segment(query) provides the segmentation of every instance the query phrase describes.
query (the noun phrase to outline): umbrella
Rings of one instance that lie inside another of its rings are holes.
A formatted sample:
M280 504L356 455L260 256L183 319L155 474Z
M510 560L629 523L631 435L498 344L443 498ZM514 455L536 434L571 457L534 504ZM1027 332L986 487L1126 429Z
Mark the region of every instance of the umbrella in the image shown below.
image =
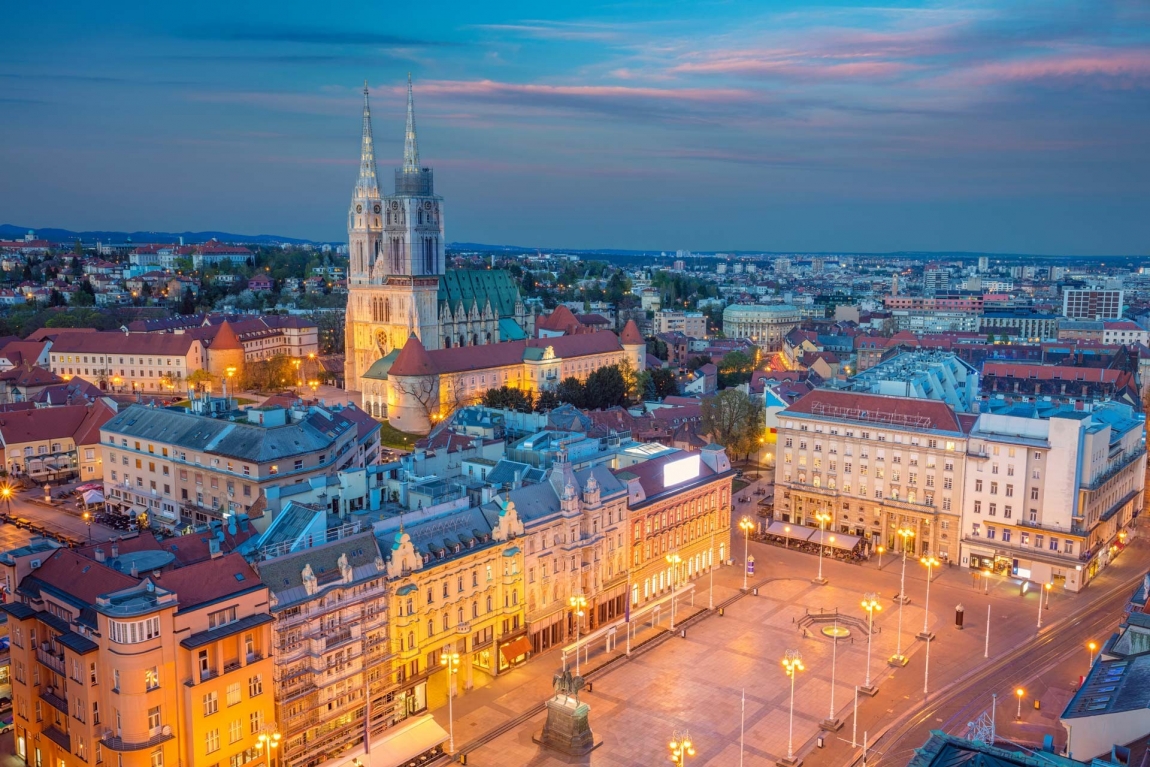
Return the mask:
M104 495L97 490L89 490L83 493L83 499L85 504L90 505L101 503L105 501Z

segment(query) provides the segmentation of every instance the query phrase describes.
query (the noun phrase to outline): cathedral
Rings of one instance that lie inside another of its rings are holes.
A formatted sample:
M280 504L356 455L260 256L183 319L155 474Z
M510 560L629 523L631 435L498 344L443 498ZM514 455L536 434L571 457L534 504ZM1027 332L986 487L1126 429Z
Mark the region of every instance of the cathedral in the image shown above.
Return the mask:
M349 258L346 324L345 387L366 392L373 383L386 379L388 367L413 334L427 351L526 339L534 334L535 317L525 306L514 281L507 272L492 270L445 270L444 199L434 193L433 171L419 162L411 81L409 75L403 165L394 172L394 194L381 195L373 141L368 89L365 83L360 167L348 214Z

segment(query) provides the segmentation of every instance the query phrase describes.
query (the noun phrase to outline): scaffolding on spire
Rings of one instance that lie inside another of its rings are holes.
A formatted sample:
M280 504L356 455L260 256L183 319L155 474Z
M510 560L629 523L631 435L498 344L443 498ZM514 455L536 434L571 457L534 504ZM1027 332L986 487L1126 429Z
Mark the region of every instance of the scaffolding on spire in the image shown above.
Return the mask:
M405 137L403 172L408 173L418 172L420 168L414 113L412 84L411 73L408 74L407 111Z
M360 171L355 190L355 197L360 198L379 199L380 195L376 160L373 140L369 99L369 88L365 79L363 91L364 100Z

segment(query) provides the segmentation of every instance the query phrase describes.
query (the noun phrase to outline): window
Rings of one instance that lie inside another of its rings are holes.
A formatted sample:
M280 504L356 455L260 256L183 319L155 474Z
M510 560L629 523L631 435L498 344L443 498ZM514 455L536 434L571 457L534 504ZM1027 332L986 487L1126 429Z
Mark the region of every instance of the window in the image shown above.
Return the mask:
M1013 496L1013 489L1014 489L1012 484L1005 484L1005 494L1008 498Z
M256 734L263 728L263 714L262 710L258 710L250 714L250 734Z
M990 494L997 494L998 490L998 483L993 481L990 484Z
M249 678L249 697L255 697L261 694L263 690L262 683L262 674L257 674Z
M976 515L981 513L981 501L975 500L973 503L973 511Z
M996 535L996 528L991 526L987 526L986 531L986 539L995 539Z
M140 621L129 622L115 621L109 621L110 641L120 644L127 644L143 642L160 636L160 620L158 616Z
M979 479L975 481L975 491L980 493L983 489L983 480Z
M226 700L228 706L232 706L241 702L241 687L239 682L228 684L226 692Z
M150 753L150 767L163 767L164 762L163 759L163 748L157 748ZM99 762L100 758L97 758L97 762ZM97 756L100 753L98 749Z
M1038 500L1039 494L1039 489L1036 487L1030 489L1031 491L1030 496L1031 500Z
M988 514L991 516L996 516L997 508L996 503L991 502L988 507Z
M1059 539L1052 536L1049 541L1049 550L1052 551L1057 552L1059 547Z
M236 719L231 722L229 726L229 743L234 743L238 741L243 737L242 732L242 723L240 719Z
M154 666L145 671L146 690L152 690L160 687L158 668Z
M237 620L237 611L235 606L208 614L209 628L212 629L232 623Z
M218 711L218 697L215 691L204 694L202 699L203 705L203 714L205 717L214 714Z
M1002 531L1002 538L1001 538L1003 542L1010 542L1011 536L1012 531L1008 528L1004 528Z
M161 726L160 706L155 706L148 709L148 727L150 731L157 731Z
M220 749L220 742L219 731L218 728L210 730L205 733L205 745L206 753L212 753Z

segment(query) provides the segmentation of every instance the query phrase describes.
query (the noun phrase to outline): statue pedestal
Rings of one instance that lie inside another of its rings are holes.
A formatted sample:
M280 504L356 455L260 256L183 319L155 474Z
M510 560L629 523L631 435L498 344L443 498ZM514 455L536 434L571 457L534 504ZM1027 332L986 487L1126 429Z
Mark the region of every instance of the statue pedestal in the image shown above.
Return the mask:
M602 744L602 738L594 735L589 726L589 705L572 697L560 695L546 701L547 719L543 729L532 737L533 741L547 748L569 756L579 757L584 756Z

